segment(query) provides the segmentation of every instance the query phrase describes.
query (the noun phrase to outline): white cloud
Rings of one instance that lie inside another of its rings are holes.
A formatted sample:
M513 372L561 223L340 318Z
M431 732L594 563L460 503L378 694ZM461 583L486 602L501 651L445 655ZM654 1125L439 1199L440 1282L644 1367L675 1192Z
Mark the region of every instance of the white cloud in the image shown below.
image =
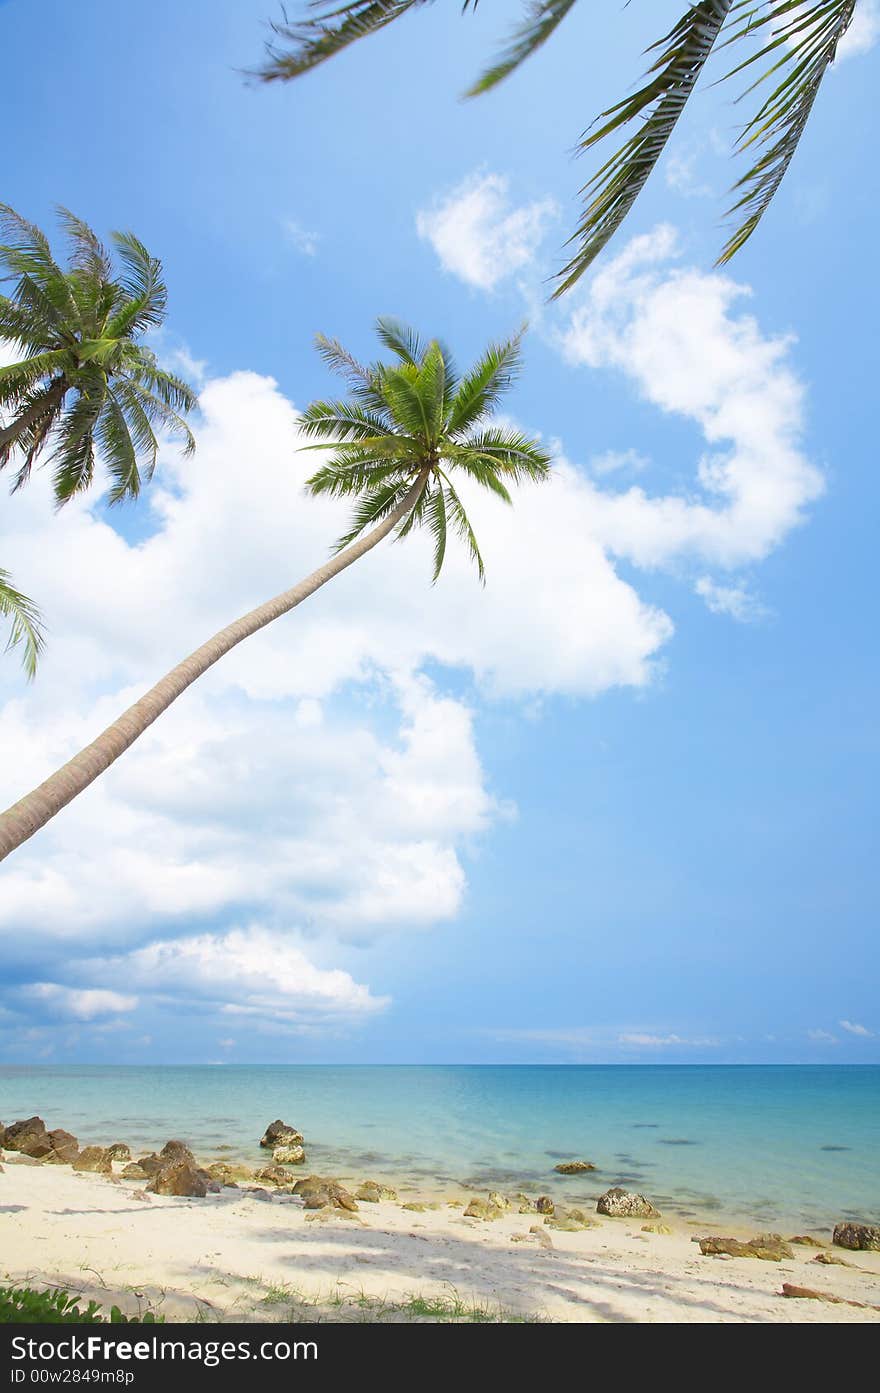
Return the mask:
M34 982L9 992L10 1001L21 1008L38 1007L41 1014L55 1020L91 1021L133 1011L138 1005L138 997L112 990L96 988L81 989L48 982Z
M696 592L705 602L711 612L725 615L739 622L747 623L758 620L766 616L767 610L745 585L726 586L717 583L707 576L701 576L694 586Z
M807 1031L807 1037L812 1041L816 1043L824 1043L835 1044L839 1043L836 1037L832 1034L822 1029L811 1029Z
M880 0L858 0L852 21L837 50L837 61L863 55L872 49L880 38Z
M431 243L444 269L470 285L485 290L491 290L502 281L533 262L548 223L559 211L552 199L544 199L512 208L509 196L509 181L500 174L473 174L446 194L435 200L432 206L417 213L416 225L419 236Z
M839 1020L840 1027L848 1033L861 1038L873 1038L874 1033L863 1025L846 1020Z
M347 971L318 968L284 932L251 925L218 934L207 933L170 940L156 940L125 955L83 963L81 972L112 981L124 981L136 989L142 998L218 1011L223 1017L247 1016L259 1021L293 1025L318 1019L362 1017L382 1011L388 1004L388 998L372 996L367 987L357 983Z
M667 226L635 239L591 280L560 339L568 361L594 368L615 367L630 376L643 398L665 412L691 419L700 426L707 448L698 463L695 494L651 496L635 485L625 492L596 494L593 532L615 553L643 566L659 566L690 557L727 568L762 559L803 519L805 506L822 492L821 476L802 451L803 389L787 360L791 339L766 336L753 316L735 310L748 291L721 274L669 269L667 262L676 254L676 233Z
M295 218L286 218L283 223L283 227L286 239L294 249L303 255L314 258L317 252L319 238L317 234L306 227Z

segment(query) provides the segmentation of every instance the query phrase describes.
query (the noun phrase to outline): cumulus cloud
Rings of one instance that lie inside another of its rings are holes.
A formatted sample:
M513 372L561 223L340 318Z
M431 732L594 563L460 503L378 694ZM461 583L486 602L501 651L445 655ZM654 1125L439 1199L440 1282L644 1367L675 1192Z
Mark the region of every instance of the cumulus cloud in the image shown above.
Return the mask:
M553 199L545 199L518 206L511 205L508 179L495 173L473 174L416 215L416 225L419 236L431 244L445 270L477 289L490 290L534 261L548 223L558 211Z
M669 267L678 247L674 229L664 226L635 240L592 278L559 341L570 362L596 368L613 366L630 377L642 397L662 411L691 419L700 427L707 447L698 461L695 496L651 496L640 486L616 493L597 493L594 532L616 553L646 567L668 564L676 558L697 558L728 569L764 558L803 518L806 505L822 493L822 478L802 451L803 389L789 362L790 338L765 335L755 318L739 308L748 291L724 275Z
M874 1033L862 1024L857 1023L846 1020L840 1020L839 1025L843 1030L852 1035L862 1038L873 1038Z
M42 1016L50 1019L89 1022L133 1011L138 1005L138 997L112 990L98 988L80 989L49 982L33 982L10 991L9 999L12 1004L26 1009L36 1007Z
M217 965L236 961L241 923L257 924L291 949L289 980L313 983L296 997L299 1014L325 1011L309 944L361 942L387 930L422 930L455 916L464 901L468 850L511 807L486 781L474 735L474 709L483 700L582 697L648 685L674 624L615 569L618 555L642 567L711 564L714 570L754 562L785 537L821 484L801 449L802 391L788 360L789 342L767 336L741 307L743 291L723 277L669 268L675 241L663 230L627 249L593 279L559 341L572 362L626 375L648 401L697 425L706 441L693 485L673 495L623 485L645 463L635 451L605 452L581 470L559 449L551 483L523 490L513 509L464 489L487 563L489 585L481 591L464 554L451 550L441 583L431 588L429 539L384 546L217 665L108 772L5 865L0 917L19 978L56 989L55 1008L74 1014L74 992L165 994L173 968L194 996L203 978L210 1001L286 1018L287 1007L258 981L236 996L235 973ZM77 499L56 516L44 472L0 516L0 558L48 615L50 645L37 683L27 688L9 661L0 668L0 798L10 803L81 747L164 671L218 628L320 564L346 516L338 502L305 498L303 485L315 458L302 452L296 411L271 379L240 371L205 384L194 459L164 458L140 542L129 542L91 498ZM731 612L737 585L705 579L702 597ZM370 989L343 973L355 1016L372 1010ZM150 944L166 985L142 986ZM92 976L75 976L83 958L93 963ZM70 971L56 970L61 943Z

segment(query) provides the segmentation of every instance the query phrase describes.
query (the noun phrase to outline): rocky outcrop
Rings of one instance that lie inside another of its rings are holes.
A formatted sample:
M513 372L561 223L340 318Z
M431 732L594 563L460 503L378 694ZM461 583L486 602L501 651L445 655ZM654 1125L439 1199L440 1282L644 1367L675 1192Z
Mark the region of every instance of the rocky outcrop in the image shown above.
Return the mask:
M572 1175L595 1171L597 1168L594 1163L582 1160L576 1160L557 1164L554 1168L555 1171L563 1175Z
M164 1164L173 1161L185 1161L195 1165L195 1158L192 1151L186 1143L178 1139L171 1139L165 1143L159 1154L160 1158Z
M95 1146L88 1146L82 1150L72 1164L74 1170L79 1171L106 1174L112 1174L112 1164L110 1155L106 1148Z
M823 1248L827 1245L821 1240L810 1235L796 1235L791 1237L787 1240L791 1245L809 1246L819 1248Z
M276 1120L268 1125L260 1142L261 1147L274 1150L278 1146L301 1146L303 1142L303 1136L293 1127L280 1119Z
M306 1163L306 1154L304 1148L298 1144L282 1144L273 1149L273 1159L275 1163L297 1165Z
M155 1152L138 1158L136 1163L140 1168L144 1174L151 1177L159 1172L167 1162Z
M37 1116L28 1119L20 1120L7 1127L4 1142L5 1148L10 1151L15 1151L35 1159L41 1159L51 1154L54 1149L44 1122Z
M302 1198L305 1208L311 1210L334 1208L354 1213L359 1210L359 1206L354 1196L343 1186L333 1179L312 1175L302 1179L293 1186L293 1192Z
M660 1218L659 1211L647 1198L640 1194L628 1192L620 1187L613 1187L600 1196L596 1207L598 1213L612 1217L633 1218Z
M272 1163L259 1169L255 1173L255 1179L261 1182L281 1186L289 1185L291 1181L290 1173L281 1165Z
M537 1198L535 1202L535 1209L542 1214L553 1216L555 1213L555 1204L551 1197L545 1195Z
M118 1142L110 1145L107 1149L112 1161L123 1162L132 1162L132 1157L129 1146L124 1143Z
M139 1163L131 1162L123 1168L121 1175L123 1179L136 1180L147 1179L149 1174Z
M860 1223L848 1222L841 1222L835 1226L832 1241L834 1245L850 1250L875 1251L880 1251L880 1227Z
M392 1188L370 1179L362 1183L355 1193L355 1198L364 1202L375 1203L383 1200L394 1201L398 1199L397 1192Z
M210 1177L224 1185L230 1186L243 1181L251 1181L256 1177L253 1169L244 1165L222 1161L218 1161L210 1164L205 1168Z
M803 1299L809 1299L856 1308L876 1311L880 1310L880 1306L874 1305L840 1297L813 1289L792 1284L782 1283L782 1295L788 1298Z
M566 1209L556 1206L556 1211L554 1215L548 1215L544 1221L546 1226L555 1230L569 1232L578 1232L599 1227L596 1221L587 1216L585 1212L577 1208Z
M204 1198L208 1190L206 1173L202 1171L185 1158L171 1160L155 1174L146 1187L147 1191L161 1195Z
M724 1236L708 1236L699 1240L700 1250L704 1255L742 1257L777 1262L793 1257L792 1248L777 1234L765 1234L746 1241Z
M79 1154L79 1146L77 1138L63 1129L55 1129L48 1134L52 1147L52 1153L46 1158L49 1163L60 1164L72 1164Z
M7 1126L4 1136L3 1145L7 1151L21 1151L20 1141L33 1134L48 1136L48 1132L43 1119L38 1116L34 1116L28 1119L19 1120Z
M486 1199L478 1198L472 1199L464 1210L464 1217L474 1218L486 1221L502 1218L505 1212L504 1208L494 1203L491 1198Z

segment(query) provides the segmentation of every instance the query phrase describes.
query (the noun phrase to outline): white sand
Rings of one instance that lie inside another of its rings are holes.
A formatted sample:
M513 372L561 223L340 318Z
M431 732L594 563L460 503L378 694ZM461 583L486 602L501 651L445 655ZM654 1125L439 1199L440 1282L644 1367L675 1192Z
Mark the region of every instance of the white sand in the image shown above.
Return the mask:
M833 1253L853 1266L825 1266L813 1261L814 1249L798 1247L792 1260L776 1264L752 1259L703 1257L691 1236L725 1229L677 1226L671 1235L642 1233L640 1221L602 1220L599 1228L575 1233L550 1231L553 1249L513 1239L541 1221L539 1215L510 1213L492 1223L463 1218L461 1203L417 1214L394 1203L362 1204L355 1219L310 1220L296 1197L275 1195L270 1202L231 1189L201 1200L142 1196L143 1185L52 1167L18 1164L6 1156L0 1180L0 1272L5 1279L59 1284L135 1312L148 1306L180 1319L199 1313L212 1319L395 1319L384 1303L440 1294L517 1314L569 1321L715 1322L830 1322L880 1321L880 1312L781 1296L783 1281L880 1306L880 1253Z

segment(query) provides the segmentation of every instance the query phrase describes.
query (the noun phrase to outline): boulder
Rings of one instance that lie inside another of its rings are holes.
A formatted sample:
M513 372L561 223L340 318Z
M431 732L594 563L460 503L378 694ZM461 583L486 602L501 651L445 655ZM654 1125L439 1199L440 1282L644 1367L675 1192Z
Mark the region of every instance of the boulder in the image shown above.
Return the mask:
M371 1180L366 1180L362 1184L355 1193L356 1199L371 1203L383 1200L396 1201L398 1197L397 1192L392 1188Z
M126 1143L117 1142L107 1148L112 1160L122 1162L132 1162L132 1157L131 1152L129 1147Z
M841 1222L835 1226L832 1240L833 1244L850 1250L880 1251L880 1227L851 1222Z
M629 1192L619 1187L613 1187L600 1196L596 1207L598 1213L612 1217L635 1218L660 1218L659 1212L647 1198L640 1194Z
M280 1119L276 1120L268 1125L260 1142L261 1147L271 1149L284 1145L301 1146L303 1142L303 1136L293 1127Z
M253 1169L243 1165L220 1161L209 1164L206 1168L209 1177L218 1181L223 1185L233 1185L240 1181L252 1181L255 1177Z
M510 1209L510 1201L503 1195L500 1192L494 1191L488 1194L488 1203L504 1211Z
M487 1199L475 1198L470 1201L464 1211L464 1216L487 1221L494 1220L503 1217L504 1209Z
M357 1201L345 1187L336 1183L332 1183L329 1188L330 1199L333 1207L351 1212L357 1212L359 1208Z
M191 1150L186 1143L178 1139L173 1139L166 1142L159 1155L163 1162L186 1160L193 1165L195 1160Z
M310 1210L322 1209L331 1206L331 1196L328 1187L325 1186L321 1187L314 1187L302 1192L301 1191L305 1209Z
M256 1170L255 1177L258 1181L272 1184L277 1186L289 1184L291 1179L289 1172L285 1170L283 1166L273 1163Z
M148 1176L152 1176L158 1173L167 1162L161 1157L154 1152L140 1157L136 1163L144 1174Z
M35 1115L28 1119L19 1120L9 1125L5 1130L3 1145L8 1151L22 1151L21 1140L31 1135L49 1136L43 1119ZM47 1148L47 1152L52 1149L50 1143Z
M311 1190L322 1189L326 1189L331 1182L324 1177L312 1174L297 1180L293 1186L293 1193L303 1195Z
M149 1173L138 1163L132 1162L125 1166L121 1173L122 1178L134 1180L147 1179Z
M63 1129L55 1129L48 1134L54 1153L46 1158L49 1161L56 1164L72 1163L79 1154L79 1146L77 1138Z
M205 1198L208 1188L204 1173L185 1158L170 1160L167 1165L153 1176L146 1188L150 1192L161 1195Z
M542 1214L553 1216L555 1213L555 1204L551 1197L545 1195L537 1198L535 1202L535 1209Z
M82 1150L72 1164L74 1170L107 1174L112 1173L112 1164L108 1151L104 1148L96 1146L88 1146Z
M779 1262L793 1257L792 1248L777 1234L763 1234L747 1241L721 1236L708 1236L699 1240L701 1253L714 1256L723 1255Z
M304 1148L298 1144L282 1144L273 1149L273 1161L280 1164L291 1164L298 1165L306 1162L306 1154Z
M580 1173L595 1171L597 1168L594 1163L582 1160L576 1160L557 1164L554 1168L555 1171L563 1175L582 1174Z

